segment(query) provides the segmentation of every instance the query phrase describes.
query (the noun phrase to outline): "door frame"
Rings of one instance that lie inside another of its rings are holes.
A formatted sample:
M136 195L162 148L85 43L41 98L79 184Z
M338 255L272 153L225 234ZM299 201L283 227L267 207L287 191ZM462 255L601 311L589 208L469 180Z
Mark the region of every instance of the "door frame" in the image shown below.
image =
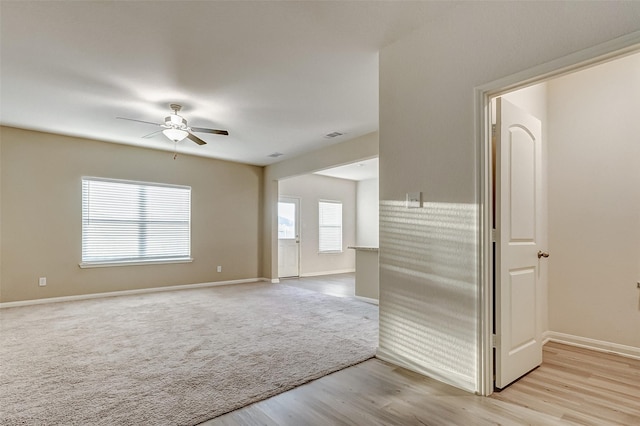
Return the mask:
M478 310L479 314L478 329L478 393L487 396L493 392L494 361L493 354L493 315L494 303L492 266L494 259L492 248L492 203L491 170L492 166L491 147L491 110L490 99L504 94L568 74L640 51L640 30L601 44L594 46L474 88L474 107L477 168L478 196L478 274L479 279L478 296Z
M300 276L302 258L301 253L301 225L300 221L301 217L301 199L300 197L284 195L278 195L277 205L284 200L286 202L295 201L294 203L296 206L296 229L297 250L296 250L298 259L297 263L298 265L298 269L296 277ZM276 239L278 247L278 260L280 256L279 249L279 238L276 232ZM289 277L280 277L279 263L278 266L278 281L282 278L291 278ZM276 210L276 219L279 212Z

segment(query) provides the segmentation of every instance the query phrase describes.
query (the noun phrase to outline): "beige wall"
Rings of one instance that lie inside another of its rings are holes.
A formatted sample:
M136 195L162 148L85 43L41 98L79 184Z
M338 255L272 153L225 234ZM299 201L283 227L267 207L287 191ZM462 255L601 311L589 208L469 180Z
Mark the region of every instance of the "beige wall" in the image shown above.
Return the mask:
M264 276L273 279L278 279L277 215L278 181L282 179L306 174L332 167L351 163L361 160L373 158L378 156L378 132L374 132L343 142L325 147L313 152L289 159L284 160L280 162L266 167L264 177L263 255L262 262Z
M304 276L348 272L355 271L355 254L353 250L348 250L347 247L355 245L356 223L356 182L348 180L309 174L292 178L281 180L279 184L280 195L300 198L300 275ZM343 219L343 253L319 253L318 202L322 200L342 201Z
M640 2L601 3L541 2L470 2L380 51L380 355L400 364L471 391L481 391L479 356L481 352L479 326L480 281L478 276L479 238L478 216L480 197L479 166L482 158L481 141L476 135L475 88L640 29ZM403 207L406 192L422 191L427 204L421 209L407 209Z
M356 228L356 244L360 246L378 247L379 243L379 178L369 179L357 182L357 193L356 197L357 201Z
M2 127L0 136L1 168L1 211L2 223L1 245L2 252L0 301L5 302L176 285L261 277L262 168L184 155L174 160L171 153L44 133ZM188 185L192 188L192 263L83 269L78 268L81 256L81 175ZM47 287L38 287L38 277L47 276ZM223 266L223 272L216 273L216 265Z
M549 83L549 135L550 273L550 330L556 332L640 348L640 291L636 286L640 276L640 54L628 57L554 80Z

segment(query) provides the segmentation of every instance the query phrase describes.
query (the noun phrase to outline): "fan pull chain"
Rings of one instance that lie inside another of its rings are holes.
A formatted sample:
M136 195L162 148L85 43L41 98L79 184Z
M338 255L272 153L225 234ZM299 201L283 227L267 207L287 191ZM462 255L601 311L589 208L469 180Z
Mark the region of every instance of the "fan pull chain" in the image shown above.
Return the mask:
M177 142L175 142L174 145L174 154L173 159L175 160L177 157Z

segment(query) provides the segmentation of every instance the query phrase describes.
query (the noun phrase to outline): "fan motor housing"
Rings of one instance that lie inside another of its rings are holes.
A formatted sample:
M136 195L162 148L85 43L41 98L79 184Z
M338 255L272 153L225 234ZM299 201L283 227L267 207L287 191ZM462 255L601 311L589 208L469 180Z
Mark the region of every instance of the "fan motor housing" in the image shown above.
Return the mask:
M176 114L172 114L174 115L170 115L165 118L165 125L169 127L174 128L185 129L187 126L187 121L182 117Z

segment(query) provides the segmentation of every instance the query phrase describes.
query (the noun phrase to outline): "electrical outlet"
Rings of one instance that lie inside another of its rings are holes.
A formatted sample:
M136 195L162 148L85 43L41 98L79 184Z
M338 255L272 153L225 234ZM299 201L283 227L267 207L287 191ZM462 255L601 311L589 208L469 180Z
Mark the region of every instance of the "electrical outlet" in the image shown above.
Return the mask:
M222 266L217 266L217 272L222 272Z
M46 277L40 277L39 280L39 286L45 286L47 285L46 281Z

